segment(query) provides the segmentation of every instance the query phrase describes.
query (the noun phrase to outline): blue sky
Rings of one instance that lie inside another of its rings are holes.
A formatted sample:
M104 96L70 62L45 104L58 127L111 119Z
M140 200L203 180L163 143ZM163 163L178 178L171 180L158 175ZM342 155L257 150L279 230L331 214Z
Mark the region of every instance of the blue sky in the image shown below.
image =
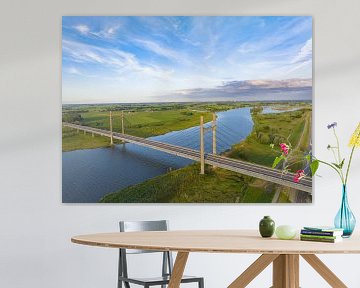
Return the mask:
M312 17L306 17L115 17L65 16L62 25L62 93L63 103L102 103L188 101L209 101L259 99L291 99L295 97L306 99L311 98L312 58Z

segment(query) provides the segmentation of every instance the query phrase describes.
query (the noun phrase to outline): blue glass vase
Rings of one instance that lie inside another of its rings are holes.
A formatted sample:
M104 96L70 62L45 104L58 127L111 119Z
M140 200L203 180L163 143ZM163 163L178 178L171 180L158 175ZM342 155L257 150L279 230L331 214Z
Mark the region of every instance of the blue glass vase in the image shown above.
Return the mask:
M350 208L348 202L347 192L347 188L346 185L343 185L342 190L342 199L341 206L334 220L334 224L336 228L341 228L344 230L343 233L343 237L347 238L351 236L353 232L355 227L356 221L355 217Z

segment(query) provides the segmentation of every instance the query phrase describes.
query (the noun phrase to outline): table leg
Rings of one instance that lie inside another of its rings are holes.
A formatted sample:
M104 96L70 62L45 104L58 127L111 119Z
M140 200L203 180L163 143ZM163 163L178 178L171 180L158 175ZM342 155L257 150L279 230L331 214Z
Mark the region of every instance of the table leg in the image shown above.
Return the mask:
M299 288L299 255L287 254L281 254L278 258L274 260L273 265L273 284L272 288Z
M186 264L188 258L189 252L178 252L176 258L173 269L168 287L169 288L178 288L180 287L181 279L182 279Z
M244 271L239 277L228 286L228 288L243 288L245 287L255 278L270 264L280 255L277 254L263 254Z
M338 288L347 288L347 286L329 269L316 255L312 254L305 254L301 255L323 278L331 287Z
M279 255L273 254L263 254L252 264L234 281L227 288L244 288L255 278L273 261L273 286L270 288L299 288L299 255L295 254L283 254ZM310 254L302 254L301 256L318 272L331 287L336 288L347 288L347 287L316 255Z

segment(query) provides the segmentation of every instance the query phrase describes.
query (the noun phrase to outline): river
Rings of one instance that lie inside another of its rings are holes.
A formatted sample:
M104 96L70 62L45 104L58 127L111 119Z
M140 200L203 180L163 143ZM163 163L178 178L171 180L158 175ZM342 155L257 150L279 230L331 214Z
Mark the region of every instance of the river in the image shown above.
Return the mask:
M127 143L123 144L115 145L111 148L102 148L70 151L62 153L62 199L63 203L96 203L106 194L117 191L134 184L140 183L146 180L166 173L171 169L177 169L190 164L192 160L182 158L152 149L139 146L135 144ZM253 127L253 123L249 107L217 112L217 152L220 153L230 148L233 144L238 143L245 139L250 133ZM165 142L195 149L199 149L199 126L172 132L163 135L152 137L149 139ZM205 151L210 152L212 148L212 134L209 130L205 135ZM212 123L206 123L204 127L209 127Z

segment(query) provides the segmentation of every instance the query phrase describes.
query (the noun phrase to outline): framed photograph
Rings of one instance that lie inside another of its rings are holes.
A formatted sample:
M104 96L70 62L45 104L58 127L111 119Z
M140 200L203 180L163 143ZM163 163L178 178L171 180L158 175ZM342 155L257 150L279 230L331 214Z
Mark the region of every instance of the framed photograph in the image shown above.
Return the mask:
M307 158L311 154L312 113L312 16L233 16L183 16L172 17L156 16L146 17L124 16L63 16L62 22L62 203L310 203L312 199L312 179L304 176L299 182L300 172L309 170ZM287 161L277 161L285 154Z

